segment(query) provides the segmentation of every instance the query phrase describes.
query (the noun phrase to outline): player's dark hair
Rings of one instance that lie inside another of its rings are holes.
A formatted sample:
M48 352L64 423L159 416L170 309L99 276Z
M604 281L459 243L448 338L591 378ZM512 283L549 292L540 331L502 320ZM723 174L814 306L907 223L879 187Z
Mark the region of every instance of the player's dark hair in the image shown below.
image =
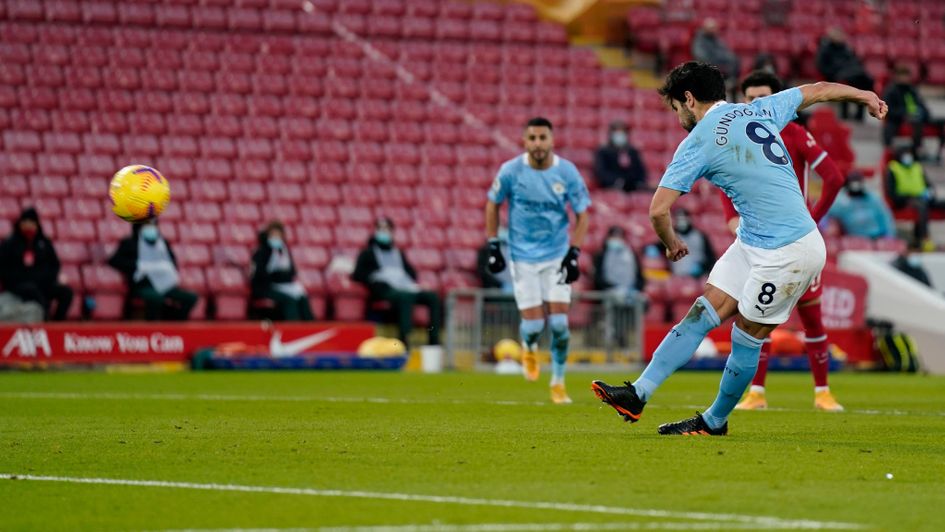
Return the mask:
M777 93L783 90L783 83L776 75L766 70L754 70L745 77L741 84L741 90L743 94L749 88L754 87L767 86L771 88L773 94Z
M724 78L718 67L703 62L689 61L674 68L668 75L664 84L657 92L667 100L674 100L682 102L686 101L685 92L689 91L697 101L705 103L725 100L725 87Z
M553 127L551 121L543 117L534 117L529 119L525 125L525 128L532 127L547 127L548 129L553 131Z

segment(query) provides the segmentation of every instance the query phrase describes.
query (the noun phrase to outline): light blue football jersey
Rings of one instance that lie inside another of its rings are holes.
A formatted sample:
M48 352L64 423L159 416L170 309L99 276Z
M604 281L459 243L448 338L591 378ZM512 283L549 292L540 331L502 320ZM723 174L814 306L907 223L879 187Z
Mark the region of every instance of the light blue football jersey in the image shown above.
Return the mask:
M586 184L574 164L554 154L551 167L545 170L537 170L528 165L528 155L524 154L503 163L488 193L488 199L498 205L509 200L509 246L512 261L536 263L563 257L568 252L569 240L567 205L576 213L583 213L591 204Z
M809 213L790 159L779 133L796 115L796 111L802 100L800 89L794 88L773 95L757 99L750 104L720 103L710 109L678 147L661 181L659 186L688 193L698 177L703 177L723 190L732 201L740 216L738 236L744 244L765 249L776 249L793 242L815 229L816 225Z

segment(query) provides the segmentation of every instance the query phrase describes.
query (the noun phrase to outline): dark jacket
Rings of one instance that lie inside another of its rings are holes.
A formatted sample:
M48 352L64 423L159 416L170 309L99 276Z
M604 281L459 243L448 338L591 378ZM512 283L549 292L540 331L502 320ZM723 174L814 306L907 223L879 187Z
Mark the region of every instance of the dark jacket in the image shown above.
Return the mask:
M124 275L129 288L134 288L146 286L150 286L150 282L146 277L135 283L133 277L137 269L138 253L138 243L141 224L133 224L131 235L121 240L118 247L112 257L108 260L108 264ZM170 243L165 240L165 244L176 270L177 262Z
M290 251L286 245L286 250L289 254L290 262L290 267L289 271L267 272L267 266L274 249L268 244L268 237L266 232L259 233L259 245L252 257L252 265L250 285L253 297L261 297L265 295L273 283L287 283L291 282L295 279L297 271Z
M37 212L31 208L27 208L21 214L14 224L13 233L0 244L0 284L8 288L23 283L33 283L43 290L53 287L57 282L57 278L60 270L60 262L51 241L45 235L42 229ZM33 219L37 224L37 232L32 242L32 249L34 254L33 265L28 267L23 262L24 253L27 251L28 241L20 232L18 224L25 219Z
M911 94L920 112L920 114L927 117L929 113L924 101L914 86L909 84L892 83L886 90L883 95L883 100L888 104L887 120L893 122L903 122L907 117L906 104L905 100L907 94Z
M373 251L374 246L380 246L372 236L368 242L367 247L360 252L357 259L354 271L351 276L352 280L365 285L368 289L372 298L377 298L382 296L390 288L388 284L383 282L371 281L371 276L381 268ZM403 250L400 250L404 268L406 272L412 279L417 280L417 275L415 270L407 258ZM392 247L396 248L396 244Z
M594 278L593 281L595 290L601 291L610 289L614 285L611 285L605 281L603 273L603 264L606 248L603 249L593 257ZM630 252L636 265L636 278L634 282L634 289L639 292L643 291L645 284L645 280L643 276L643 270L639 258L631 248Z
M627 191L645 189L647 181L647 173L640 153L633 146L629 145L619 148L609 143L597 149L594 160L594 168L595 176L599 185L604 188L609 188L619 181L623 180L623 189ZM627 152L630 162L629 168L620 166L619 160L621 152Z
M901 272L911 277L917 281L928 286L932 286L929 278L924 268L921 264L914 266L909 263L907 256L903 255L899 255L892 263L892 266Z
M825 38L821 42L817 51L816 64L819 72L829 81L843 81L867 73L863 65L850 47L843 43L837 43Z

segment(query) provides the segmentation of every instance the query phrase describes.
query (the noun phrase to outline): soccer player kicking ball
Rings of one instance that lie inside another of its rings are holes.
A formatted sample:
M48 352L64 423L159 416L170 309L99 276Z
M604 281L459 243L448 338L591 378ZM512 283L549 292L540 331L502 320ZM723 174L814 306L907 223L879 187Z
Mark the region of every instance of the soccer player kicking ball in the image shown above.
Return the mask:
M509 200L509 243L514 297L522 318L520 329L523 346L523 369L526 380L534 381L539 378L540 368L536 354L537 342L545 326L545 303L548 308L548 321L551 331L552 376L550 386L552 402L560 404L572 402L566 393L564 377L570 336L567 315L571 294L571 284L579 278L578 260L580 249L588 228L589 195L584 181L573 163L553 154L553 133L551 121L538 117L527 121L523 136L526 153L503 163L489 192L485 212L487 237L489 244L489 270L496 274L506 267L497 236L499 221L499 204ZM576 225L569 241L567 204L576 215Z
M689 251L673 231L669 209L682 193L688 192L699 177L705 177L730 196L741 218L736 240L719 259L709 276L704 294L696 300L688 314L667 334L638 380L619 387L594 380L591 388L602 401L612 406L627 421L635 422L659 386L689 359L708 332L730 317L736 316L731 334L732 348L723 373L717 398L705 412L681 421L660 425L658 432L664 435L725 435L728 431L728 417L755 373L763 340L776 326L786 321L795 304L821 271L827 258L824 242L806 206L786 148L778 133L804 108L822 101L851 101L866 105L871 115L882 120L888 108L874 93L839 84L822 82L794 88L744 104L725 103L725 84L718 68L704 63L688 62L673 69L660 91L689 134L680 144L651 202L650 218L670 260L677 261Z
M805 128L796 122L790 122L780 133L791 160L802 194L807 202L812 217L818 224L831 206L844 183L843 175L828 155ZM797 305L797 310L804 326L806 350L815 384L814 405L817 410L836 412L843 411L843 406L836 401L828 387L829 357L826 332L823 324L821 304L822 285L819 275L800 299ZM766 340L762 348L758 367L748 393L735 408L739 410L766 409L767 405L765 390L770 341ZM751 73L742 81L741 88L747 103L782 91L782 81L770 72L759 70ZM809 171L816 170L823 180L822 194L816 204L811 206L808 196ZM737 234L739 216L730 199L722 193L722 200L726 219L732 232Z

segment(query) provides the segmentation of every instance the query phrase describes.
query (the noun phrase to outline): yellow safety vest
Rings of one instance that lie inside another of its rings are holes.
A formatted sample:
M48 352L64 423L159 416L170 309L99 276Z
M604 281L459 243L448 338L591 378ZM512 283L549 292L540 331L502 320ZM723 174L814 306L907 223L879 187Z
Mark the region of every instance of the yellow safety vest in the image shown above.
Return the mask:
M915 163L908 167L896 161L890 161L889 168L893 175L895 182L895 188L897 196L910 197L915 197L922 196L926 191L926 184L924 179L923 170L920 164Z

